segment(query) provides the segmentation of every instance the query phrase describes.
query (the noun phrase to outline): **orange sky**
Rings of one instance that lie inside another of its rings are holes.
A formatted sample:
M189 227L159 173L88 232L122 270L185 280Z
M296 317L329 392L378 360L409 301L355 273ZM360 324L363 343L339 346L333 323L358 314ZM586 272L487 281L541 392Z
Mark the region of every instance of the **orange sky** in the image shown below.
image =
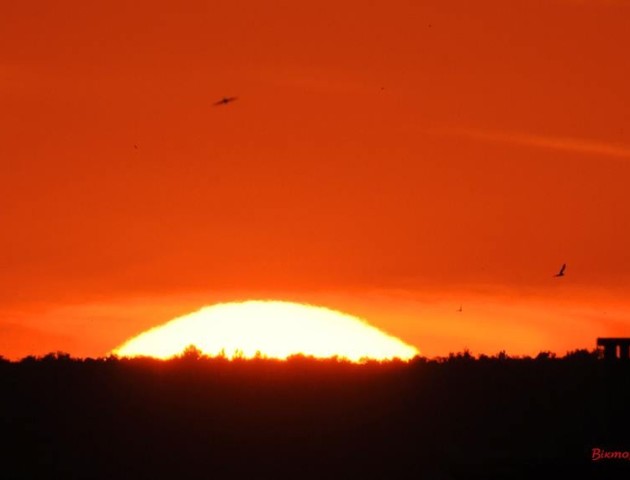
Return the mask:
M474 353L559 351L594 346L596 335L630 335L630 224L628 220L630 168L630 2L622 0L516 0L344 1L61 1L4 2L0 9L0 227L0 354L12 358L62 349L78 355L101 355L149 326L210 303L251 298L299 300L330 306L362 317L434 356L469 347ZM240 97L234 104L212 108L212 103L229 94ZM563 262L569 263L565 279L551 278Z

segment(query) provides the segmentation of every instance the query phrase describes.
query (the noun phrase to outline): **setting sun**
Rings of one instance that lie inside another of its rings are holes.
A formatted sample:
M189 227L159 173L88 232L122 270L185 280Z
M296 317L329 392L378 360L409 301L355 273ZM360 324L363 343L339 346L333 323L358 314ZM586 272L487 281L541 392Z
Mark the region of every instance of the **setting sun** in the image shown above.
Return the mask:
M133 338L114 350L115 354L123 356L149 356L165 359L181 353L187 346L193 345L209 356L225 355L229 358L239 357L250 358L260 355L264 357L284 359L291 355L300 354L319 358L340 357L355 361L366 359L383 360L397 358L407 360L419 354L417 349L353 316L323 307L279 301L249 301L241 303L227 303L203 308L198 311L172 320L165 324L149 330Z

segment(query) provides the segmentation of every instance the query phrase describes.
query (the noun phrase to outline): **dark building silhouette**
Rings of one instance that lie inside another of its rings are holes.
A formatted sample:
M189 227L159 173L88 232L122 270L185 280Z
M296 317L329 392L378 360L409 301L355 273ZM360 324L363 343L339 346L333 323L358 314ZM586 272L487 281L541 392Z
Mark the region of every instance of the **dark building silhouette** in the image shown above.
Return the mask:
M619 337L615 338L612 337L608 338L597 338L597 347L603 347L604 353L604 358L608 360L614 360L618 359L625 360L630 360L630 338L623 338Z

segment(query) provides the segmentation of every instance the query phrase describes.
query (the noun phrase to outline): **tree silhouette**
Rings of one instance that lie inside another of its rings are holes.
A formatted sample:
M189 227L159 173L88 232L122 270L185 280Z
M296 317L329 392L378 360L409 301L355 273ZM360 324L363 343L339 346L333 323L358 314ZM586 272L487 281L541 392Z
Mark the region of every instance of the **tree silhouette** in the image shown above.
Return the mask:
M544 351L534 358L510 358L505 352L476 358L467 350L439 359L417 357L411 361L351 363L340 358L321 360L298 355L285 360L209 358L193 345L171 360L109 357L79 360L61 352L1 364L0 430L9 446L3 449L2 478L89 478L93 479L130 478L227 478L438 478L549 478L607 478L612 462L590 462L590 448L623 448L627 443L627 406L630 402L630 367L598 360L595 351L577 350L559 359Z
M199 348L192 344L188 345L178 357L179 359L187 361L195 361L200 359L204 357L203 352Z

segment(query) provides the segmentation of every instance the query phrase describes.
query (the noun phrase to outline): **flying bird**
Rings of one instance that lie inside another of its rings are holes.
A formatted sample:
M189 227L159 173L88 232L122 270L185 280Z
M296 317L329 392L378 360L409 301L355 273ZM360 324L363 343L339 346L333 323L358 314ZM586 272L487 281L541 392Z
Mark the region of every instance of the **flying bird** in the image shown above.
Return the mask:
M553 276L558 277L563 277L565 275L566 263L562 265L560 271L555 275Z
M222 99L218 101L213 104L215 106L225 105L234 101L237 100L238 97L223 97Z
M459 309L456 311L461 312L463 311L463 305L460 305Z

